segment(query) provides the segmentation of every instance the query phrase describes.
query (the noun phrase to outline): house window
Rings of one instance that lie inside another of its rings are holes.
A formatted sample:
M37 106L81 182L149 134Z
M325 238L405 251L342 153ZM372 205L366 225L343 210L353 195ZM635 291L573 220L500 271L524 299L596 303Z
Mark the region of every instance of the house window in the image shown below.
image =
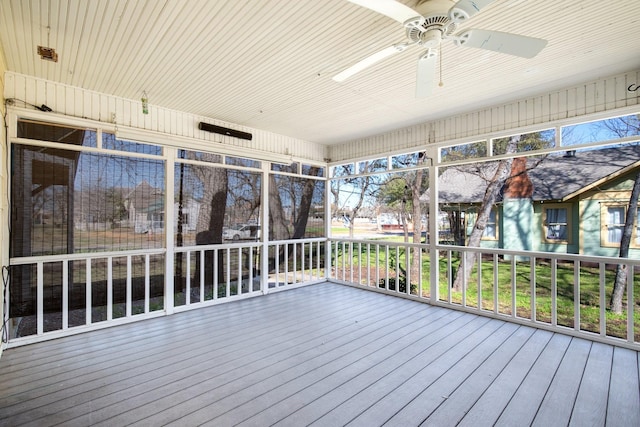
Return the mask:
M606 225L607 229L607 238L606 242L612 244L619 244L621 241L625 220L625 208L622 206L608 206L607 209Z
M557 206L544 208L544 219L543 224L545 241L553 243L568 243L570 239L570 231L569 227L570 209L566 206Z
M486 240L496 240L498 236L497 229L497 211L494 209L492 209L487 220L485 229L484 230L482 239Z
M604 207L603 214L603 221L604 227L602 231L603 246L619 246L622 239L626 218L626 206L620 205L609 205ZM640 227L636 218L636 224L633 230L634 235L632 235L631 246L637 247L640 246ZM640 213L640 209L638 209L636 217L637 219Z

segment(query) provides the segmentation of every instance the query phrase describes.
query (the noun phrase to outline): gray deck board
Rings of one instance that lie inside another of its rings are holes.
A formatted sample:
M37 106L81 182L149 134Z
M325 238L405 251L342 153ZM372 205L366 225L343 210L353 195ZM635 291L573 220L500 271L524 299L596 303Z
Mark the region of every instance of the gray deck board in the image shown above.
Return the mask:
M523 381L551 338L552 334L546 331L538 330L531 337L487 389L466 414L460 425L465 426L473 426L483 423L494 424Z
M443 397L440 405L424 420L423 425L430 426L456 425L471 408L484 391L495 379L514 356L530 338L535 331L528 328L522 327L500 344L495 352L467 378L463 384L458 387L451 393Z
M605 422L609 389L613 350L611 346L598 343L593 343L582 379L570 421L570 425L574 426L597 425L603 425Z
M640 425L640 361L636 352L522 326L344 286L326 283L105 329L51 341L6 350L0 359L0 426L119 425L313 426L514 425Z
M609 393L607 417L607 424L621 426L633 426L633 422L640 419L640 397L637 392L640 388L640 381L638 369L638 353L628 349L616 348L614 351ZM621 414L625 414L621 418Z
M529 425L533 420L566 351L572 338L564 335L555 334L549 342L525 379L520 385L517 391L514 393L505 409L497 420L496 425L507 427L515 425Z

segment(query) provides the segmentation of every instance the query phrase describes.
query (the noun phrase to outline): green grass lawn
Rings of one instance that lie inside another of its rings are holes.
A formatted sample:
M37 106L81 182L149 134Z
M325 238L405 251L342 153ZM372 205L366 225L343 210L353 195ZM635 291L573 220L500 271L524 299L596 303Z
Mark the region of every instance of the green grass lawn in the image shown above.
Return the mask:
M542 259L535 266L535 277L534 302L532 306L531 266L530 262L516 262L513 274L511 261L499 260L494 277L494 265L492 260L484 260L480 266L480 284L478 280L478 268L476 263L467 284L465 294L465 305L490 311L494 311L494 282L497 282L497 312L511 316L512 301L515 300L516 316L530 320L534 312L536 320L548 323L552 322L552 287L551 266ZM580 329L600 334L601 328L606 328L606 335L626 338L626 294L623 303L625 309L621 316L605 310L605 325L601 325L600 310L599 269L581 265L578 273L579 293ZM574 266L572 262L558 263L556 271L556 291L557 325L574 328L576 309L574 289ZM350 279L353 273L353 280L364 284L368 276L370 285L376 286L375 279L376 260L375 247L371 246L368 253L366 245L354 245L352 254L348 249L344 263L344 279ZM451 299L452 303L463 304L463 293L449 288L447 258L441 258L439 262L439 299L445 301ZM383 281L386 277L384 268L388 261L392 271L389 277L392 285L396 276L395 270L396 258L395 249L391 247L387 261L385 249L381 247L378 254L379 274ZM422 296L428 296L430 292L429 275L430 266L428 254L424 253L422 257ZM615 274L615 269L606 269L605 274L606 285L604 303L606 310L611 295ZM634 329L636 342L640 340L640 298L636 298L634 310ZM335 263L340 273L343 269L342 248L340 246ZM634 294L640 295L640 274L636 274ZM404 268L404 248L399 248L400 265ZM458 263L458 259L452 259L451 270L454 277ZM417 286L412 286L412 293L417 294ZM516 278L512 287L512 277Z

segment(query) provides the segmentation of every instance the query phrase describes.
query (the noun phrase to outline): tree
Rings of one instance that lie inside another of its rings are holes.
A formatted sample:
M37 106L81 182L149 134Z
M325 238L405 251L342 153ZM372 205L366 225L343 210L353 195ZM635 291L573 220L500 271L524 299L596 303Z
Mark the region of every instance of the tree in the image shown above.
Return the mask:
M491 211L504 184L511 170L512 158L507 158L499 161L493 177L488 183L473 229L468 240L468 246L473 247L479 247L481 239L487 224ZM458 268L453 286L456 291L461 291L465 282L467 282L476 260L477 252L468 251L464 253L464 258L461 258L461 262ZM516 152L521 136L512 136L509 140L505 147L505 154L511 154Z
M640 172L635 177L626 214L624 226L620 244L619 258L628 258L632 234L637 215L638 200L640 193ZM617 118L603 121L603 126L604 130L613 133L614 136L621 138L628 136L640 134L640 116L636 115ZM610 310L617 314L622 314L622 301L624 294L628 275L627 266L622 264L617 265L612 295L610 301Z
M360 172L365 175L353 176L353 165L342 165L336 171L336 176L345 176L342 180L333 180L331 191L334 197L336 212L340 210L345 210L346 204L354 201L349 196L343 201L344 205L340 207L340 195L349 190L349 194L355 197L355 203L350 204L350 220L348 224L349 230L349 237L353 239L354 231L354 224L359 212L363 207L367 197L374 197L375 190L379 188L379 175L366 175L367 174L378 169L381 164L381 160L375 160L373 161L365 161L360 163Z
M269 180L269 215L271 239L276 240L303 239L306 235L308 220L312 213L313 203L323 205L318 197L322 198L324 194L323 189L323 181L308 178L286 175L271 174ZM275 269L276 258L280 264L285 260L285 255L287 252L290 259L294 254L294 245L299 248L298 257L304 256L302 244L293 244L281 245L278 253L269 255L269 270ZM306 171L309 176L320 176L323 169L311 166Z
M514 178L537 167L547 156L542 156L539 160L517 171L512 170L513 159L510 155L520 152L528 152L553 147L555 143L554 131L542 131L493 140L493 155L505 155L510 156L497 162L497 166L493 169L495 162L486 167L486 164L478 164L476 174L484 178L489 175L484 196L478 211L476 221L466 244L471 247L479 247L485 229L496 201L508 178ZM461 291L463 286L468 280L476 259L476 253L467 251L457 271L453 286L456 291ZM473 155L484 152L477 143L469 145L466 155ZM469 172L470 168L465 170ZM458 155L460 153L452 153Z
M192 166L194 174L203 185L203 190L202 201L196 225L196 245L203 245L222 243L222 234L227 201L228 178L227 169L218 167L202 166L196 166ZM205 284L213 283L214 272L213 269L214 262L213 261L214 251L206 251L204 268L205 272ZM203 160L213 163L220 156L213 154L203 153ZM223 279L224 273L223 268L218 268L218 277ZM223 256L223 251L219 251L219 256ZM221 258L219 258L219 266L222 266Z
M631 194L620 244L619 258L628 258L632 234L637 215L637 209L640 192L640 172L635 177L633 188ZM623 264L617 264L616 273L613 290L610 301L610 310L617 314L622 314L622 300L624 293L628 275L627 266Z
M409 242L408 224L409 220L413 223L412 243L421 244L423 208L420 198L428 186L428 175L422 167L426 159L424 152L418 152L394 157L394 166L399 168L411 166L418 167L409 171L391 175L380 189L379 198L385 205L395 209L399 214L400 220L403 226L404 236L404 241ZM419 283L420 267L422 260L422 254L419 249L411 250L410 267L410 278L413 283Z
M380 188L378 196L380 203L393 210L403 227L404 235L404 241L408 242L407 208L410 206L411 200L407 200L409 188L407 183L402 175L392 175Z
M306 228L310 214L313 198L316 188L320 181L311 179L304 179L302 183L302 192L294 223L293 238L297 239L305 237ZM312 176L318 176L322 170L317 167L311 167L308 173Z

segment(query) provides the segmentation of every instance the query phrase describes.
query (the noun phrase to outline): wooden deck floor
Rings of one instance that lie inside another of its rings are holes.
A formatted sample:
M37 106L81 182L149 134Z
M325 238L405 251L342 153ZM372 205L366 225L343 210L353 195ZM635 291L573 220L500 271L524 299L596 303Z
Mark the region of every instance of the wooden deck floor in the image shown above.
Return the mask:
M0 359L0 425L14 426L85 425L119 426L123 425L300 426L362 426L467 425L544 426L585 425L640 426L639 358L636 352L345 286L326 283L41 343L6 350Z

